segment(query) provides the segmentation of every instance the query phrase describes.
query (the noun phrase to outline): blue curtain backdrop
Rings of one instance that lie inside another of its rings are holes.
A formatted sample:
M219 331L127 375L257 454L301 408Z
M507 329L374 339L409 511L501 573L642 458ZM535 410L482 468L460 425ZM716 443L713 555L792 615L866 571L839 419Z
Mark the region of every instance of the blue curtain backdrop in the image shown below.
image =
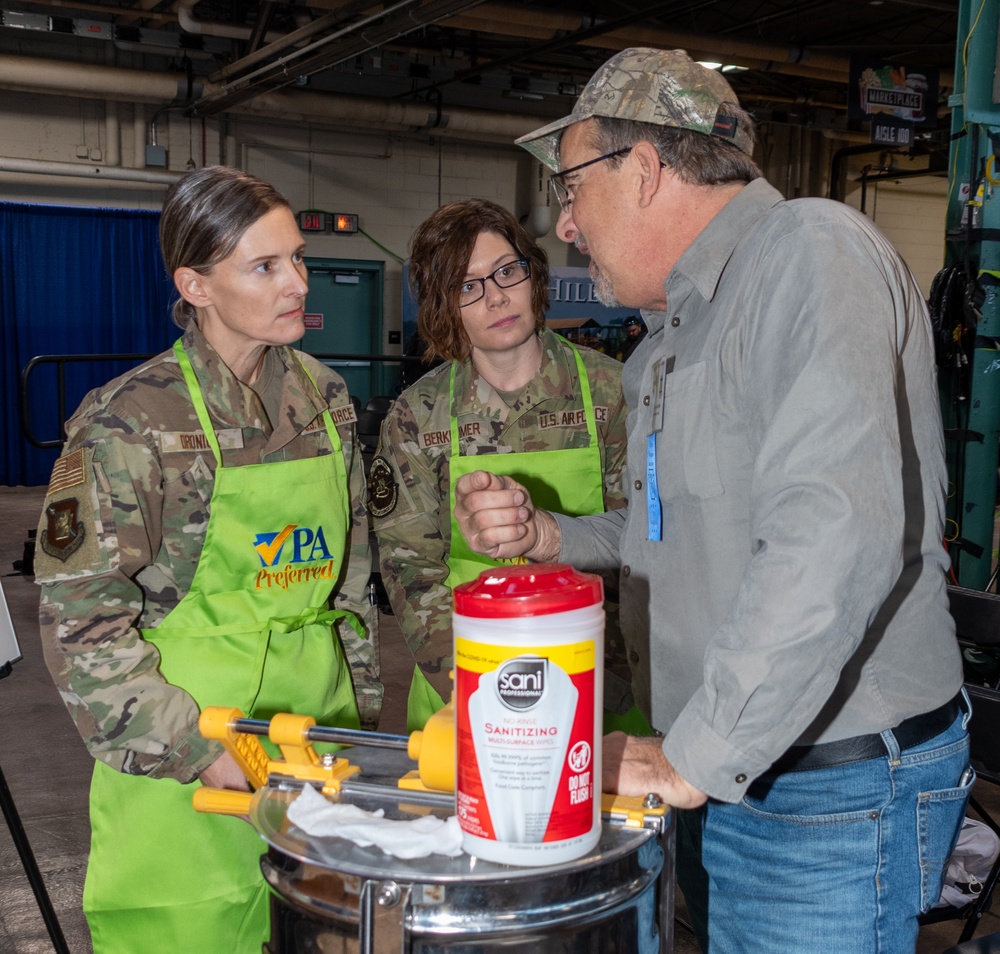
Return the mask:
M159 211L82 208L0 202L0 352L3 407L0 416L0 485L46 485L58 451L35 448L22 434L18 386L22 370L34 356L60 354L157 353L167 348L180 333L168 317L175 293L162 263L158 245ZM28 382L27 408L31 433L40 442L60 438L55 364L36 367ZM66 365L66 413L70 416L86 393L138 363L109 361Z

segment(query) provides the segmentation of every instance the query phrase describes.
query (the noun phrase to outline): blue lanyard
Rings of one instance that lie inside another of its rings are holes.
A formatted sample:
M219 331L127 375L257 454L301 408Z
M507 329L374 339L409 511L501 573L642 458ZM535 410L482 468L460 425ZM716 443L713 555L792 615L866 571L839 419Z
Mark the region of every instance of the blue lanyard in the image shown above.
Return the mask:
M647 509L648 521L648 540L653 541L660 541L662 537L662 510L658 491L656 461L656 434L652 433L648 436L646 466Z

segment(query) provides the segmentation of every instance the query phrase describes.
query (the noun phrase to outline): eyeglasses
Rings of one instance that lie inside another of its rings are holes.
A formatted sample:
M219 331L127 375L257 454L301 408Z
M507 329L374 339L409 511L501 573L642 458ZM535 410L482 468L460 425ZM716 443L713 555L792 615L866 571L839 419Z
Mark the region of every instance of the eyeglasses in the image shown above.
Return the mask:
M530 276L529 260L521 259L500 266L490 275L480 278L468 278L458 286L459 290L459 303L461 308L472 304L485 297L485 281L490 278L498 288L505 289L519 284L527 280Z
M578 183L569 184L565 182L565 177L596 163L628 154L633 147L629 147L605 154L549 176L549 183L562 210L568 211L574 199L574 191Z

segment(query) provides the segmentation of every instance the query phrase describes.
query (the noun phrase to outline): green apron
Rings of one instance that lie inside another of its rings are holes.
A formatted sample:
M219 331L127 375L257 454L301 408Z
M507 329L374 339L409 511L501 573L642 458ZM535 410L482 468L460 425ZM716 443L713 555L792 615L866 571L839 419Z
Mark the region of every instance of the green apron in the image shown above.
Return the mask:
M356 728L359 722L350 673L331 623L342 616L361 633L359 622L348 612L329 610L326 603L342 568L350 516L348 481L339 436L327 410L322 414L334 453L316 458L224 468L217 438L189 359L178 340L175 348L201 427L214 452L217 466L206 538L190 590L157 628L143 631L143 637L157 647L161 657L160 672L167 681L185 689L199 705L237 706L251 718L266 719L281 711L313 715L319 723ZM195 813L192 806L193 785L120 773L98 761L93 776L90 802L92 843L83 901L97 954L259 954L268 932L268 898L258 861L265 845L250 825L235 817Z
M475 579L482 570L502 564L472 551L454 518L456 481L464 474L481 471L512 477L528 489L534 504L539 508L574 516L594 514L604 512L602 465L590 384L583 361L575 346L567 342L575 357L589 439L588 447L515 453L461 456L458 435L458 421L454 406L455 364L451 369L449 392L451 411L451 438L449 512L451 524L451 537L448 563L450 572L445 584L451 588ZM419 669L415 667L408 699L407 722L408 732L422 728L427 719L445 703Z

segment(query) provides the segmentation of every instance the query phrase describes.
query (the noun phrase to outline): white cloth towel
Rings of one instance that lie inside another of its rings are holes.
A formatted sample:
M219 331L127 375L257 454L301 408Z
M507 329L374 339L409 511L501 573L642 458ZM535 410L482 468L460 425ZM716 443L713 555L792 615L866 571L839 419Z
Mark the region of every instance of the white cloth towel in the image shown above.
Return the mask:
M385 852L404 859L421 858L433 853L453 857L461 854L462 833L456 815L443 820L430 814L410 820L385 819L383 810L369 812L350 804L332 803L311 785L307 785L287 809L286 818L308 834L321 837L334 836L347 839L362 847L377 846Z

